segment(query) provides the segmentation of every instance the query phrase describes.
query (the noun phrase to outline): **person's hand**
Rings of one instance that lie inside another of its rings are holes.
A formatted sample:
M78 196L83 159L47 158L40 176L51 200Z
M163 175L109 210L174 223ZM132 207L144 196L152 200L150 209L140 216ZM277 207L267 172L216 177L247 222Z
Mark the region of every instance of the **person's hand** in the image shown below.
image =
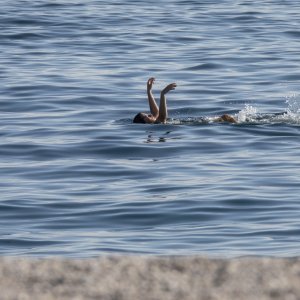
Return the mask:
M152 77L148 79L147 84L147 90L150 91L152 90L152 87L155 81L155 79L156 78Z
M165 94L172 90L174 90L177 86L177 84L175 83L174 83L167 85L162 91L163 94Z

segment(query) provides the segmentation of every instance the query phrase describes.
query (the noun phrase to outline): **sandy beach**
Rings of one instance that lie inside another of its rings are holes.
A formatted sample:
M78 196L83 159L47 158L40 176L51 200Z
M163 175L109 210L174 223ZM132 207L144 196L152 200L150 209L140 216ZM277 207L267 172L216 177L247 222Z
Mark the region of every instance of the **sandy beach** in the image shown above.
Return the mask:
M110 256L92 259L45 259L13 258L1 257L0 262L1 281L0 279L1 299L40 299L87 299L126 300L141 299L145 300L164 299L188 300L209 299L282 299L295 300L300 298L300 259L257 258L213 259L198 257L150 257L128 256Z

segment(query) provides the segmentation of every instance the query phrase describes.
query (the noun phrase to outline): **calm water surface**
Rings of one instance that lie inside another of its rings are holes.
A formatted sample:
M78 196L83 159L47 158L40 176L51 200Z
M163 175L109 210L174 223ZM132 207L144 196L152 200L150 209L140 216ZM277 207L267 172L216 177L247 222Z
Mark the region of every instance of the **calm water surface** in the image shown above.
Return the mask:
M231 257L245 255L300 256L300 55L300 2L295 0L243 1L236 0L200 1L169 0L163 1L132 1L3 0L0 13L0 111L1 144L0 149L0 254L5 255L88 257L112 253L169 255L194 254ZM157 78L153 91L158 99L160 90L168 83L176 82L179 87L168 95L170 121L165 125L132 124L131 119L138 111L147 111L146 82L151 75ZM234 114L239 124L214 124L209 119L224 113Z

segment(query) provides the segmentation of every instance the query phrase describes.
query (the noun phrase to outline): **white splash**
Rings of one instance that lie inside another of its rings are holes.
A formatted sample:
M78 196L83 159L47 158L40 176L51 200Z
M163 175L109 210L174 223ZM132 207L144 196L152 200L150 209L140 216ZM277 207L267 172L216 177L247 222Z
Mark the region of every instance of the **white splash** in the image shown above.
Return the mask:
M244 108L240 111L238 113L236 117L238 122L238 123L242 123L247 121L248 122L252 122L250 121L255 120L257 113L257 109L254 107L250 105L246 104Z
M288 124L300 124L300 95L295 93L291 93L285 97L287 105L285 112L279 113L259 113L256 107L246 104L244 108L236 114L236 118L239 123L246 123L269 124L283 123Z
M300 124L300 95L296 93L290 93L289 95L285 97L286 99L287 107L285 115L284 113L284 118L286 122L294 124Z
M300 99L298 94L294 93L292 93L285 97L286 99L286 103L288 104L287 111L288 114L295 114L299 115L300 113Z

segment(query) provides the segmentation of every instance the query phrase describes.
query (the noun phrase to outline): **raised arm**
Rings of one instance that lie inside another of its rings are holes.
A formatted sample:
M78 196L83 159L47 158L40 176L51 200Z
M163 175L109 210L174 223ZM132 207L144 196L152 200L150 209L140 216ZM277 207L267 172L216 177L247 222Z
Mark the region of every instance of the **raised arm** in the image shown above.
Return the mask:
M147 92L149 105L151 114L152 114L155 119L158 117L159 113L159 109L154 97L152 93L152 87L154 83L155 79L156 78L149 78L147 82Z
M166 97L165 95L170 91L175 89L177 85L175 84L177 83L172 83L167 86L161 91L160 102L159 111L159 115L157 121L157 122L166 123L166 122L168 115L166 99Z

